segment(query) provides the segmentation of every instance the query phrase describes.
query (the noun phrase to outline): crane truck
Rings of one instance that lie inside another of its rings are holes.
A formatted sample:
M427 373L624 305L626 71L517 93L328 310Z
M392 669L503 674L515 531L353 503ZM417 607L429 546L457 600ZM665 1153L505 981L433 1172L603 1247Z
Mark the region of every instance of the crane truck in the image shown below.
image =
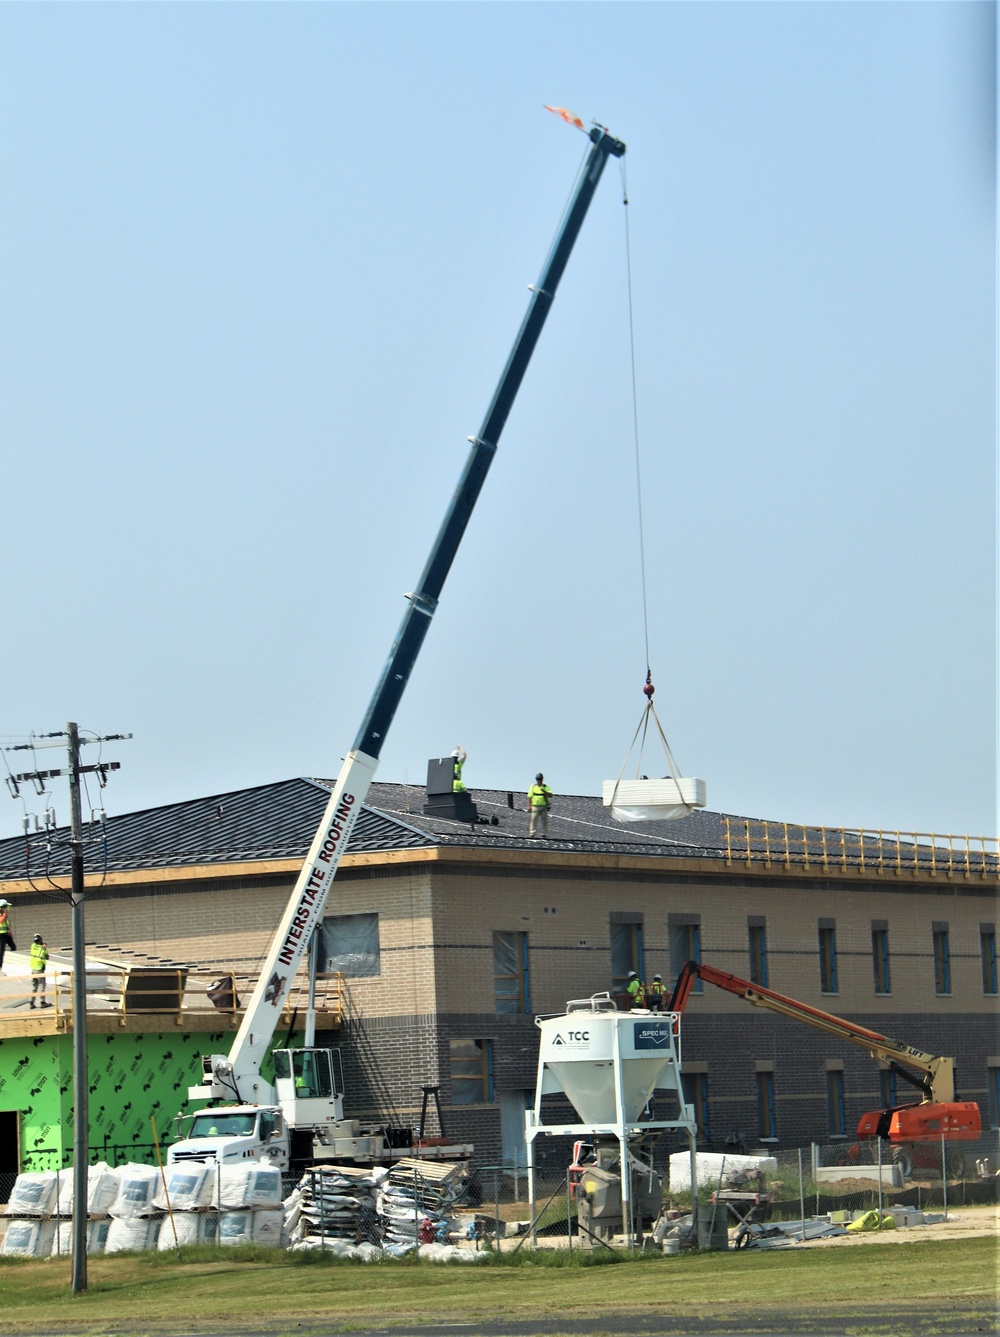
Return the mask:
M915 1148L928 1143L977 1141L981 1134L981 1117L977 1103L955 1101L953 1058L935 1055L701 962L687 961L678 977L667 1010L680 1016L684 1011L696 980L708 982L753 1004L867 1049L872 1058L885 1064L892 1073L921 1091L921 1100L865 1113L859 1123L856 1136L861 1140L880 1137L892 1144L894 1158L906 1177L913 1166ZM961 1173L961 1154L952 1153L948 1172Z
M189 1099L221 1102L190 1116L189 1134L169 1147L169 1162L214 1160L221 1165L258 1161L284 1169L309 1160L377 1160L406 1153L388 1146L384 1130L366 1129L344 1116L342 1070L338 1051L314 1047L315 1016L307 1015L304 1047L273 1050L274 1084L262 1076L262 1065L277 1029L297 971L323 915L334 877L367 795L387 733L438 604L440 594L493 459L502 432L605 166L625 154L625 145L596 123L588 133L590 147L538 281L532 286L528 307L479 432L473 438L465 466L414 593L407 595L409 603L352 748L345 759L229 1053L202 1056L203 1081L188 1090Z

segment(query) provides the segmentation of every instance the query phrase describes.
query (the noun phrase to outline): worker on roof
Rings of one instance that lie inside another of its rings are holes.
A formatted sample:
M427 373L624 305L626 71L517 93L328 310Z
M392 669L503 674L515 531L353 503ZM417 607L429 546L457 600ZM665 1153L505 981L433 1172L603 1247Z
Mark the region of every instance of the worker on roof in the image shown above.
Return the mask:
M536 838L540 834L547 837L548 833L548 820L553 796L552 791L544 782L544 776L540 771L535 778L535 782L528 790L527 797L530 816L529 829L529 838Z
M628 974L626 988L629 999L630 1008L640 1008L645 1007L645 992L643 983L635 971L631 970Z
M453 792L465 792L466 788L462 780L462 770L467 757L466 751L460 746L456 746L453 750L451 754L453 761Z
M1 970L6 950L17 951L9 918L9 910L11 903L5 899L0 899L0 968Z
M661 974L655 974L652 982L646 986L645 991L647 1005L651 1011L663 1011L666 1001L666 987L663 982Z
M49 951L41 935L36 934L31 945L29 954L30 968L32 979L32 996L30 1002L31 1009L36 1009L36 995L41 995L39 1006L44 1009L50 1006L45 996L46 988L46 968L49 955Z

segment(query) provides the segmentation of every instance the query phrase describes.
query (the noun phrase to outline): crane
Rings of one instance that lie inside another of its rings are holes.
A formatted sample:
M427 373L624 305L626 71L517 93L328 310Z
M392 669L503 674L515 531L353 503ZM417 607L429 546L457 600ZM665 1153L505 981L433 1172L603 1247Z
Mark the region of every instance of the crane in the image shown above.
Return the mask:
M882 1137L895 1144L929 1140L974 1141L982 1134L980 1112L977 1103L955 1101L953 1058L935 1055L701 962L688 961L680 972L667 1010L682 1015L696 979L710 983L749 1002L868 1050L872 1058L885 1063L892 1072L921 1091L920 1101L865 1113L856 1129L858 1138Z
M288 1157L285 1123L294 1130L312 1129L327 1148L333 1145L343 1121L343 1083L336 1052L311 1048L274 1051L275 1086L262 1077L261 1066L278 1026L297 971L323 915L334 878L374 776L383 744L437 607L444 584L497 449L497 445L601 177L609 159L623 157L626 145L596 123L588 133L590 147L538 281L532 286L528 307L480 429L473 438L465 466L414 593L406 595L409 603L353 745L342 766L229 1053L203 1056L203 1082L189 1089L189 1099L234 1099L239 1107L269 1108L265 1121L255 1115L255 1131L249 1137L274 1164L286 1164ZM177 1143L170 1151L171 1159L198 1158L199 1148ZM357 1144L356 1129L346 1128L346 1140ZM231 1153L217 1148L217 1159L229 1158ZM242 1142L242 1155L245 1160L250 1144Z

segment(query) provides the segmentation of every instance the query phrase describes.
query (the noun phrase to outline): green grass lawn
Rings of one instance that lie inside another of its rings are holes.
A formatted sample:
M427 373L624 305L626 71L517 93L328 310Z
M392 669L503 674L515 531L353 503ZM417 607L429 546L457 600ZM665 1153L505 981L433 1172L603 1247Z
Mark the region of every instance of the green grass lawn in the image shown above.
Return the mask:
M551 1252L492 1255L482 1264L435 1265L413 1259L366 1265L323 1256L246 1247L92 1257L88 1263L88 1291L73 1297L68 1260L0 1260L0 1333L146 1333L290 1331L323 1325L327 1331L418 1322L434 1325L496 1319L570 1318L622 1313L657 1313L663 1320L720 1317L808 1316L810 1327L825 1316L836 1329L839 1316L865 1314L876 1332L880 1318L906 1311L968 1319L968 1330L993 1331L996 1323L997 1245L992 1237L840 1249L789 1249L635 1257Z

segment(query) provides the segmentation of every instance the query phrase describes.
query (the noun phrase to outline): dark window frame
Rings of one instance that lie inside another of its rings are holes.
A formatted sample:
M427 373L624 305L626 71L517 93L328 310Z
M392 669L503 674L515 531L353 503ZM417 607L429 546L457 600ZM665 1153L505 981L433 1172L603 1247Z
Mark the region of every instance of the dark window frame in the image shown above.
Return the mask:
M528 933L520 930L493 930L494 1007L496 1013L502 1015L525 1015L531 1012ZM498 968L503 964L498 955L498 940L506 940L507 953L516 961L516 972L505 972ZM514 983L513 991L502 992L503 983Z
M982 924L980 928L980 938L982 973L983 996L995 996L998 992L998 980L996 950L996 932L994 926Z
M846 1137L846 1105L844 1085L844 1074L842 1069L830 1069L827 1073L827 1104L829 1133L833 1137Z
M750 982L766 988L768 984L768 968L766 926L763 920L755 923L752 919L748 924L748 938L749 976Z
M835 995L839 993L837 968L836 928L834 921L820 920L818 927L818 941L820 976L820 990L822 994Z
M775 1083L773 1070L763 1070L756 1073L758 1134L760 1140L776 1140L777 1134L775 1103Z
M491 1104L496 1100L493 1073L493 1042L492 1038L456 1037L449 1042L449 1054L453 1105ZM466 1048L464 1053L459 1050L460 1045ZM468 1046L475 1046L477 1053Z
M935 923L932 930L934 978L935 992L936 996L951 996L952 990L949 925L945 923Z
M879 996L889 995L891 991L891 981L888 926L882 924L873 924L871 933L872 941L872 957L875 994Z

